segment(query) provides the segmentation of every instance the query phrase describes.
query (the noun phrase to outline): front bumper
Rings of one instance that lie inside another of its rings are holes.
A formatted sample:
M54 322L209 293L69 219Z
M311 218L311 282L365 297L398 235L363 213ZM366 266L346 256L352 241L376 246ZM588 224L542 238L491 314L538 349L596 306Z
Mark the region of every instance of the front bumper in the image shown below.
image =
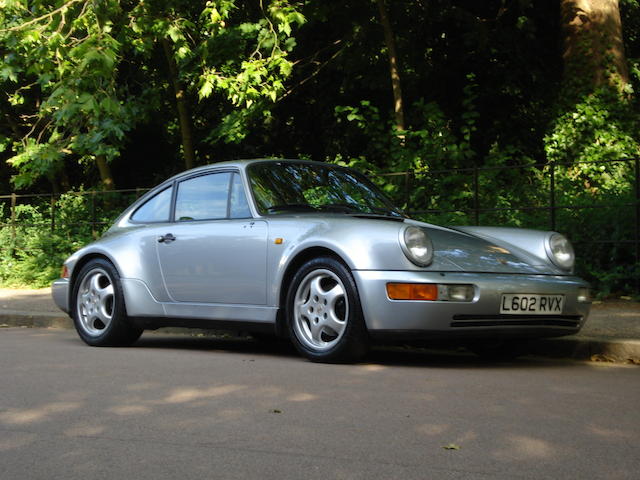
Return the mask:
M52 283L52 296L55 303L60 309L67 313L70 311L69 304L69 292L70 284L69 279L65 278L60 279L56 280Z
M591 304L578 302L578 289L588 287L586 282L577 277L561 276L470 273L390 271L357 271L353 272L359 292L364 316L369 332L374 335L421 337L528 337L559 336L577 333L586 322ZM474 284L476 293L472 302L392 300L387 297L386 283ZM563 294L565 299L562 313L557 315L508 315L500 314L501 295L509 293L554 295Z

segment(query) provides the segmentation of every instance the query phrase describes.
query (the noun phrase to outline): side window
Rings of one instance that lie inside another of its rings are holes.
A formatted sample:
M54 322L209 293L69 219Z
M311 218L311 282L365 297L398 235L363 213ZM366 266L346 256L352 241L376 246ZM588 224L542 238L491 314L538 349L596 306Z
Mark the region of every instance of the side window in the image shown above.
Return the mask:
M169 222L172 188L169 187L157 194L147 201L135 211L131 218L132 221L141 223L164 222Z
M180 221L214 219L227 218L227 206L230 177L231 173L226 173L218 173L203 175L180 182L178 186L175 209L175 217L176 221Z
M230 218L248 218L252 217L249 207L240 175L234 172L231 186L230 203Z

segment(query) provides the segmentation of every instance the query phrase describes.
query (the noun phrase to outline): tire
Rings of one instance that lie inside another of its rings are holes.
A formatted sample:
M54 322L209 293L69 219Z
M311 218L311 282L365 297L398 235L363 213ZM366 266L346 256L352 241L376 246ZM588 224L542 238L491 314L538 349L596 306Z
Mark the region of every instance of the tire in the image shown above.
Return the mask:
M143 330L132 325L127 317L122 287L118 272L110 262L104 259L93 259L83 266L73 286L71 303L72 311L72 316L76 330L83 341L91 346L128 346L135 342L140 336Z
M352 362L359 360L368 352L369 341L356 285L350 272L342 263L332 257L319 257L304 264L293 277L287 296L286 311L289 334L297 350L306 358L315 362L337 363Z

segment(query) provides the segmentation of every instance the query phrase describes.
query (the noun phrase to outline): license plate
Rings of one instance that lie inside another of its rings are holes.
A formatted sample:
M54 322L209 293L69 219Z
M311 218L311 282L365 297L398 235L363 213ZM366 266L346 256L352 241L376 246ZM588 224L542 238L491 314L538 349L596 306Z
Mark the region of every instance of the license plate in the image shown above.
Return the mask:
M501 299L500 314L518 314L522 315L533 314L537 315L554 314L561 314L563 310L564 300L564 295L550 295L528 294L503 294Z

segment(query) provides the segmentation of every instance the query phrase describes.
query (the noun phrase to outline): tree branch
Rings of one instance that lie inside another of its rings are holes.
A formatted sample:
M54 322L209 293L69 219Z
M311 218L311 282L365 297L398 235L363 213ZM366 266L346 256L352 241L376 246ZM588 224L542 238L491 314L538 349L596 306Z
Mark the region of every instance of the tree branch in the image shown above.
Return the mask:
M6 29L0 30L1 32L16 31L24 28L28 26L39 22L45 19L50 19L58 13L66 9L74 3L78 3L85 0L70 0L64 4L60 7L46 14L39 17L33 19L20 25Z

